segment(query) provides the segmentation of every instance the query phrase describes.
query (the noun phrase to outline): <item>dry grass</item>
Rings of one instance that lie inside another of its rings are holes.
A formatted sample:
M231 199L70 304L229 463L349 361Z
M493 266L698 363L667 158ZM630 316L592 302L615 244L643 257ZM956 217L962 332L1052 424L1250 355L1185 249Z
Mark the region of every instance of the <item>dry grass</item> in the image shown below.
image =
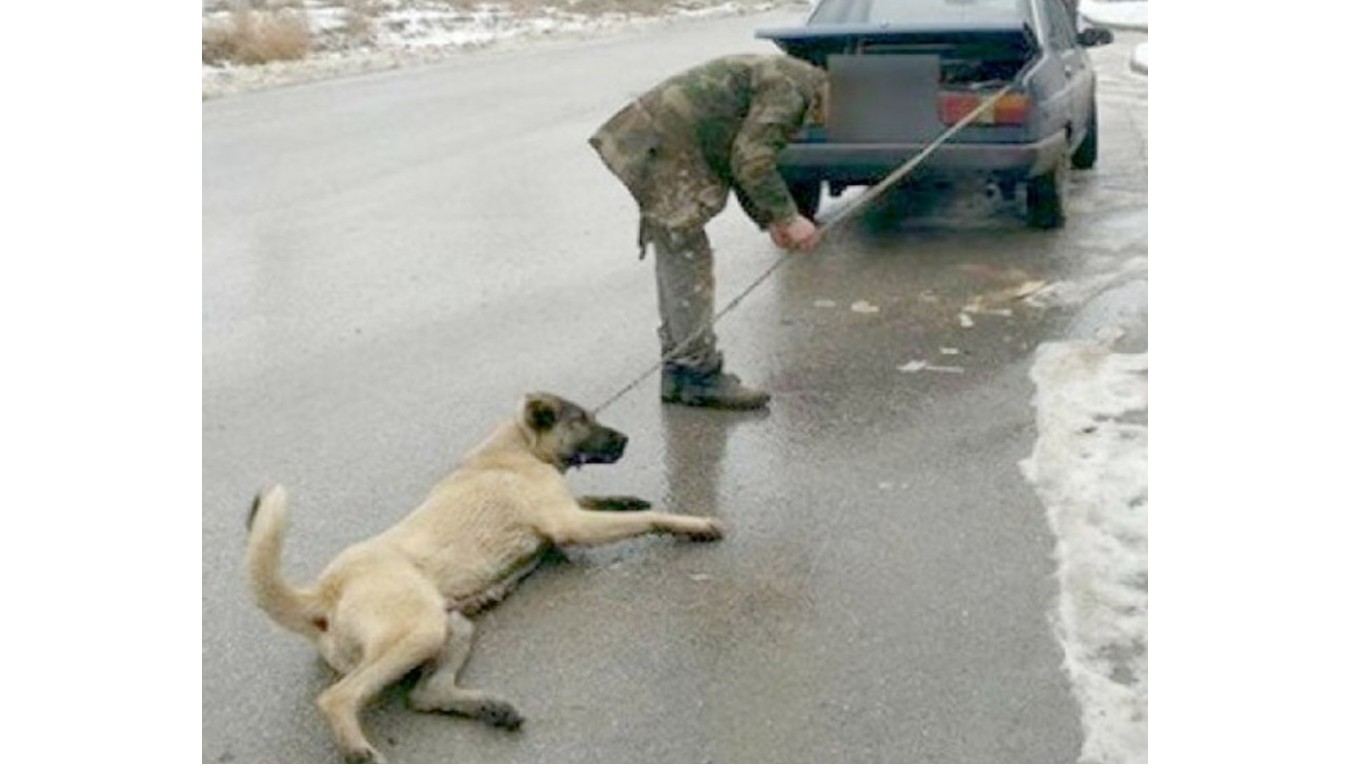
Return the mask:
M259 64L274 61L303 59L311 48L311 33L306 19L297 1L289 3L237 3L226 20L207 21L203 25L202 48L202 62L206 64L229 62L240 64Z

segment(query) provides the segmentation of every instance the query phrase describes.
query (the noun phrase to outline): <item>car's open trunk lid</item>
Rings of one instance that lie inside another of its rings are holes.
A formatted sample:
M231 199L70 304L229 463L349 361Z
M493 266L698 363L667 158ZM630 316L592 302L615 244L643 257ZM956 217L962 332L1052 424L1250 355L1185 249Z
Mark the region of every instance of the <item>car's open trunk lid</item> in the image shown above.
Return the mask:
M970 27L952 24L930 27L918 25L853 24L821 25L759 30L756 34L759 38L771 40L786 53L824 67L830 54L934 53L956 52L962 58L1007 58L1022 62L1032 58L1036 49L1034 34L1028 26L1017 22L1000 22L993 24L978 24Z

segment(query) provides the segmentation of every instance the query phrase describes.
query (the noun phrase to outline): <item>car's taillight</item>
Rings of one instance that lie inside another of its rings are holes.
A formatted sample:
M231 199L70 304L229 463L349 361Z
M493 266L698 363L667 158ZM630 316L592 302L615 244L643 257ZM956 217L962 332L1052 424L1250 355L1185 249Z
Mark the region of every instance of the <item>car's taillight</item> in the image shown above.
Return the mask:
M975 119L973 124L982 125L1022 125L1026 122L1030 106L1030 100L1027 95L1019 93L1007 93L998 100ZM938 105L939 117L943 123L950 125L955 124L966 117L992 95L961 91L940 91Z

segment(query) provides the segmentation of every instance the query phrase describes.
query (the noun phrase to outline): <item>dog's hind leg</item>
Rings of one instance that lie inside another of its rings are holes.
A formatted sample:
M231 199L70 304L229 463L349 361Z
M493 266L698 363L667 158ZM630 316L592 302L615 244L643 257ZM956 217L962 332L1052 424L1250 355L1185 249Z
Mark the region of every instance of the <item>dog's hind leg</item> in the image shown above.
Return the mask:
M421 679L409 694L408 703L417 711L450 713L476 719L494 726L515 730L521 725L523 719L515 707L506 701L481 691L459 687L456 683L472 649L474 626L470 620L458 613L451 613L448 620L449 636L445 650L424 669Z
M348 762L384 762L383 756L365 737L359 718L361 710L380 691L426 661L440 654L446 642L447 629L438 616L425 617L409 622L400 635L372 643L356 666L317 697L317 704L326 717Z

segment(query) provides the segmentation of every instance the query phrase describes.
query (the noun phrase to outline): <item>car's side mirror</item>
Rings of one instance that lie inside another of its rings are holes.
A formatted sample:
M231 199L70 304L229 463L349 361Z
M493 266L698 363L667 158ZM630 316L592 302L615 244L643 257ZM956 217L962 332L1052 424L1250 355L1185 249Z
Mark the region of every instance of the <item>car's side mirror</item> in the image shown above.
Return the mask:
M1095 27L1091 27L1081 31L1078 35L1077 40L1080 45L1084 47L1094 47L1109 44L1114 41L1114 36L1112 31L1108 29Z

